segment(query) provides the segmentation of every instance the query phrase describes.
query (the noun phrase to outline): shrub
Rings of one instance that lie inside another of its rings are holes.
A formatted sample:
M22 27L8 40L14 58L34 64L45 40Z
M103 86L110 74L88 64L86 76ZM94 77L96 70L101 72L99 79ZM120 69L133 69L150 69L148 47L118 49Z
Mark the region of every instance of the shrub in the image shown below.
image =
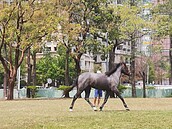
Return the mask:
M70 86L60 85L60 87L56 89L61 90L63 90L63 95L62 96L66 98L69 98L69 94L70 90L68 90L72 87Z
M172 97L172 92L170 95L164 96L167 97Z
M118 85L118 89L120 93L123 93L125 89L126 91L127 87L123 85L119 84L121 85Z
M35 86L27 86L28 89L30 89L30 94L32 98L35 98L36 96L36 92L38 92L37 87Z
M69 89L70 87L71 89L71 86L61 85L56 89L59 90L63 90L64 91Z
M155 87L153 86L146 86L146 89L155 89Z

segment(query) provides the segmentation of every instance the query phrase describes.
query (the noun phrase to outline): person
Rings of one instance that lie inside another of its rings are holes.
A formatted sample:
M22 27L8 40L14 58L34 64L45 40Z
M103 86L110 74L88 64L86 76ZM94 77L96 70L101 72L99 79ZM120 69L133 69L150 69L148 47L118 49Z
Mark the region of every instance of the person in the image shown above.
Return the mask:
M94 106L96 107L97 106L98 107L99 106L102 95L102 90L96 89L95 89L94 102ZM96 102L97 102L97 103L96 104Z
M102 90L98 89L95 89L94 98L94 106L96 107L97 106L98 107L99 106L102 95ZM97 73L102 73L99 71L97 71Z

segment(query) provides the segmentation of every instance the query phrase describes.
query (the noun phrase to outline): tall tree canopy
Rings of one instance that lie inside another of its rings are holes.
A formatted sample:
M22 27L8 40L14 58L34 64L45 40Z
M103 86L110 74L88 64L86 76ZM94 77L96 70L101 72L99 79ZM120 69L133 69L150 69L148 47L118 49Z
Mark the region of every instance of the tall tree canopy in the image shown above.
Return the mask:
M23 1L19 0L14 0L10 5L5 3L2 4L0 8L0 59L7 74L8 84L8 94L7 99L13 99L13 91L18 68L21 64L24 58L26 52L32 45L37 43L43 36L50 34L52 29L48 31L47 26L52 24L44 24L44 22L49 23L50 20L48 19L46 10L40 6L40 3L34 0Z

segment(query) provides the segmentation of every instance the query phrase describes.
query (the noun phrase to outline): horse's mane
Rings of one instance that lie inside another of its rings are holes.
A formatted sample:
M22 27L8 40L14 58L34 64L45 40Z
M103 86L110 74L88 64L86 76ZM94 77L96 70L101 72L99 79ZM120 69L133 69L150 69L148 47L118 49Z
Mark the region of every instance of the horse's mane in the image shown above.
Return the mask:
M109 76L115 72L119 67L121 64L122 63L118 63L115 67L110 70L106 72L105 71L105 75Z

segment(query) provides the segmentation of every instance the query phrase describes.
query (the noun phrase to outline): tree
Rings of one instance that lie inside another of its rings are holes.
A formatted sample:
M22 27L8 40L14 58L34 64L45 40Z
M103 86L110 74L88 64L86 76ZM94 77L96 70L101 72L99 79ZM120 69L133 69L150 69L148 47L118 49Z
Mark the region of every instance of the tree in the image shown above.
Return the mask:
M124 21L122 26L120 26L121 30L124 35L122 36L126 39L125 40L130 42L131 44L131 60L130 58L131 66L131 71L132 75L131 76L132 92L132 96L135 97L136 97L135 79L136 72L135 69L135 61L137 50L136 52L136 47L139 39L145 35L150 33L149 32L149 31L151 28L152 22L149 20L145 20L147 19L142 18L141 11L142 11L140 7L136 7L135 3L133 3L129 5L131 6L126 6L120 10L126 15L122 15L121 17L122 21ZM143 31L143 29L147 29L148 31ZM148 8L146 7L142 6L144 7L142 8Z
M131 69L132 77L131 75L132 85L132 96L134 97L136 96L135 83L135 63L136 45L137 39L141 38L145 33L142 31L147 25L148 27L148 22L147 22L141 17L140 12L141 14L141 9L138 7L134 6L130 6L127 4L122 5L124 6L118 6L110 5L111 8L109 10L107 14L108 17L106 18L110 18L109 21L108 27L104 27L108 33L109 35L108 42L112 47L111 46L110 58L112 62L110 63L109 67L110 67L114 66L111 64L114 62L114 58L115 52L116 47L123 43L128 42L131 44Z
M104 1L96 0L79 0L75 2L73 7L71 11L70 12L70 22L73 24L77 24L80 26L79 30L79 34L73 45L74 49L74 50L71 54L71 55L75 62L77 76L81 73L80 62L81 57L83 54L84 53L88 52L92 52L92 47L89 46L94 45L97 43L93 42L95 40L91 40L91 34L90 29L92 25L93 27L92 20L93 15L95 15L95 11L101 3L105 2Z
M89 21L95 8L94 7L101 1L97 0L92 1L88 0L79 0L71 1L63 0L65 1L60 1L58 4L58 9L55 11L60 12L61 12L63 17L61 17L63 22L60 22L59 24L59 28L61 28L56 31L59 34L61 34L61 38L57 36L57 41L65 46L66 50L66 77L68 73L68 69L67 64L69 55L74 59L75 63L76 70L77 76L81 73L80 63L80 59L83 54L84 53L88 52L91 45L92 44L94 44L94 42L88 42L89 32L90 23ZM67 76L66 79L68 78Z
M67 10L66 14L66 18L64 18L64 21L60 24L61 26L62 39L61 42L65 48L66 50L66 54L65 69L65 85L69 85L69 57L70 55L74 57L72 53L73 53L72 50L76 45L78 35L80 34L80 30L81 26L80 25L76 23L72 23L71 20L70 16L69 16L70 14L68 13L72 10ZM76 65L76 73L80 73L80 67L78 67L78 63L76 61L75 67ZM75 61L75 58L74 59ZM80 63L80 60L79 61Z
M39 32L43 30L39 28L37 28L39 24L40 25L43 25L40 23L34 23L34 21L33 21L35 18L40 20L46 15L40 15L44 13L44 12L40 13L41 8L37 8L37 6L40 3L34 0L23 1L17 0L10 4L11 5L5 4L2 5L4 6L0 8L1 13L0 14L0 27L1 25L0 33L0 59L2 63L6 73L7 73L8 91L7 99L11 100L12 98L13 100L13 90L15 85L15 81L18 67L20 66L25 56L26 51L34 44L33 39L37 37L35 35L39 33L34 33L35 31ZM45 33L45 29L43 29L44 34ZM34 28L36 24L37 26L36 28ZM5 54L4 52L5 49Z
M38 4L37 5L37 10L33 13L36 14L32 17L31 21L32 27L32 34L30 35L30 39L33 44L31 48L30 46L30 55L28 57L29 59L31 55L32 56L33 62L32 68L33 68L33 75L32 73L29 75L32 75L33 79L32 78L33 84L34 85L36 85L36 53L40 51L46 42L46 40L50 40L51 39L53 34L54 34L54 31L57 27L58 22L59 24L60 18L61 17L53 16L58 14L54 14L54 9L56 8L53 0L50 1L47 2L45 1ZM57 24L52 24L55 23ZM32 71L32 69L30 70Z
M26 19L24 18L30 18L32 14L32 12L33 11L28 11L28 15L26 16L22 8L24 6L31 9L32 10L32 9L31 5L34 3L28 4L22 4L24 3L20 1L16 1L15 3L10 6L9 6L5 4L1 10L0 22L1 26L0 37L1 35L0 54L0 59L7 74L8 84L8 92L7 99L13 99L13 90L18 67L20 66L24 57L24 54L28 47L29 46L24 46L23 41L23 37L21 37L23 31L24 23ZM5 57L3 51L3 47L5 46L6 48L7 56L8 58ZM14 59L13 57L14 54Z
M161 38L165 36L169 36L170 40L169 56L170 70L170 74L169 81L171 85L172 83L172 0L167 0L162 4L157 5L154 11L156 15L155 23L159 23L155 25L159 26L158 27L156 31L157 31L157 36ZM158 18L157 16L158 14Z
M41 83L43 84L47 83L47 79L50 78L54 81L58 78L64 80L63 76L64 74L64 69L58 66L59 64L58 59L58 55L57 57L53 57L49 54L51 53L49 53L44 56L46 57L41 58L38 62L37 64L37 68L36 73L38 74L37 77L39 84Z
M115 53L116 47L125 42L123 41L125 40L121 39L121 30L120 32L119 28L122 22L120 16L121 15L122 15L120 11L120 7L119 5L109 4L105 4L96 9L96 13L97 13L93 18L94 24L96 27L94 31L93 30L94 35L100 38L105 42L106 42L106 46L104 51L106 52L106 55L109 51L109 69L113 68L114 66L115 57Z
M47 79L50 78L54 81L53 82L57 81L58 86L61 85L63 85L65 81L65 59L66 61L65 48L63 46L59 46L59 47L57 51L57 56L51 56L51 53L48 53L42 58L38 61L36 66L37 68L36 72L37 74L38 83L41 84L41 83L43 84L47 83ZM74 75L74 63L70 57L69 60L69 74L71 78L70 77L69 82L71 85Z

